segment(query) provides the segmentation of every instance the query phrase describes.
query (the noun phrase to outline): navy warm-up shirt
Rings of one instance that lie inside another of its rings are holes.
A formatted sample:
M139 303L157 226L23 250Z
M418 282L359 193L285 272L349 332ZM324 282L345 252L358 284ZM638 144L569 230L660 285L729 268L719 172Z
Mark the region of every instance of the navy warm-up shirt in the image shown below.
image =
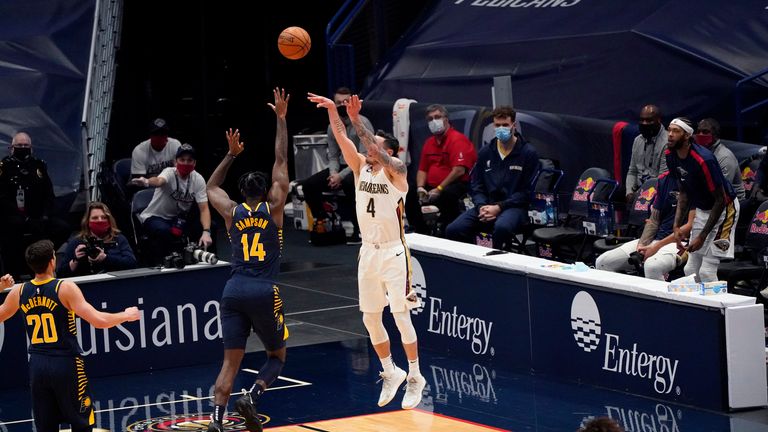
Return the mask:
M511 153L502 158L498 149L497 138L478 152L478 159L471 173L471 195L474 205L478 207L489 204L499 204L503 210L512 207L527 208L530 197L530 190L532 181L538 169L539 163L538 155L534 148L516 133L517 141Z
M677 180L680 190L687 195L690 208L695 208L703 210L710 210L714 203L714 191L722 186L725 192L725 199L726 203L732 202L736 195L730 182L725 180L724 176L717 160L711 151L697 144L692 144L687 157L683 159L678 158L676 151L665 150L665 155L670 175Z

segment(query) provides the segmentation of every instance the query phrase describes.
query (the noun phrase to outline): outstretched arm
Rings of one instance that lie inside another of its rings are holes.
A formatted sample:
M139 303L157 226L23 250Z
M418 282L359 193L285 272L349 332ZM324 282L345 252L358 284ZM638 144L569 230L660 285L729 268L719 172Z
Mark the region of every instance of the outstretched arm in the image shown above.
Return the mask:
M347 111L351 122L361 140L368 150L368 154L379 162L390 176L400 176L405 177L407 173L407 166L395 155L391 156L381 147L376 144L374 134L369 130L365 126L362 122L359 114L362 107L362 100L360 100L358 95L352 95L352 97L345 102L347 106Z
M330 124L334 137L339 145L346 163L356 175L359 172L364 160L363 155L359 154L355 145L349 138L346 133L346 128L340 118L334 101L322 96L317 95L312 93L308 93L308 98L311 102L316 103L318 108L327 108Z
M207 183L207 191L208 199L211 204L219 213L223 218L225 222L228 231L232 221L232 211L237 204L228 195L221 187L226 177L228 171L235 159L244 150L244 144L239 141L240 134L237 128L233 133L231 128L226 133L229 149L227 154L212 174Z
M137 307L130 307L119 313L109 313L98 311L89 303L85 299L80 289L74 282L64 280L59 287L59 295L63 305L70 310L96 328L110 328L127 321L134 321L138 320L140 315Z
M274 104L267 103L275 113L276 117L275 148L275 161L272 172L272 184L269 190L267 198L271 209L272 218L279 227L283 227L283 210L287 196L289 187L289 181L287 163L287 154L288 138L286 118L288 103L291 95L285 93L285 90L276 87L273 91L274 100Z

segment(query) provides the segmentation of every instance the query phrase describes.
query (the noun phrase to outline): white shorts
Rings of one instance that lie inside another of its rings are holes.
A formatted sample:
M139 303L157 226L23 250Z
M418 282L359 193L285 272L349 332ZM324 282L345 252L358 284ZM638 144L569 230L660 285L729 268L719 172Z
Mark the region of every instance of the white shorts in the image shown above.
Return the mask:
M363 243L359 252L358 280L360 309L362 312L375 313L382 312L385 306L389 305L391 313L408 311L406 297L411 288L411 272L410 253L403 241L394 241L389 243L377 244Z
M720 258L734 258L735 231L740 209L738 200L734 200L733 202L726 204L715 226L709 234L700 249L693 253ZM710 212L706 210L696 209L693 225L690 237L692 239L698 236L708 219Z

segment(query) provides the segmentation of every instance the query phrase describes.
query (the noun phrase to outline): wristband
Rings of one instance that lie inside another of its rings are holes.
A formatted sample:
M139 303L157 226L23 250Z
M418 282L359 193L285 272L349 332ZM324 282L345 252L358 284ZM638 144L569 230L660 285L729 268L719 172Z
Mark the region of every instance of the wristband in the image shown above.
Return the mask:
M206 232L210 234L211 233L210 229L204 229L201 231Z
M227 155L228 156L232 158L233 159L234 159L238 156L230 152L228 152Z

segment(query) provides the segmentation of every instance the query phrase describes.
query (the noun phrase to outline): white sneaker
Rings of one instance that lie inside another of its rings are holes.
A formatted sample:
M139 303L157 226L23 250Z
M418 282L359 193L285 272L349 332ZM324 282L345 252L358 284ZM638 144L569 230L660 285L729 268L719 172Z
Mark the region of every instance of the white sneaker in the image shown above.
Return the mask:
M421 375L408 377L406 387L405 395L402 401L401 407L406 410L416 408L422 400L422 394L426 384L425 378Z
M405 379L407 375L405 371L397 367L396 366L394 371L390 373L381 372L380 375L383 385L378 402L378 406L382 407L391 402L398 390L398 389Z

